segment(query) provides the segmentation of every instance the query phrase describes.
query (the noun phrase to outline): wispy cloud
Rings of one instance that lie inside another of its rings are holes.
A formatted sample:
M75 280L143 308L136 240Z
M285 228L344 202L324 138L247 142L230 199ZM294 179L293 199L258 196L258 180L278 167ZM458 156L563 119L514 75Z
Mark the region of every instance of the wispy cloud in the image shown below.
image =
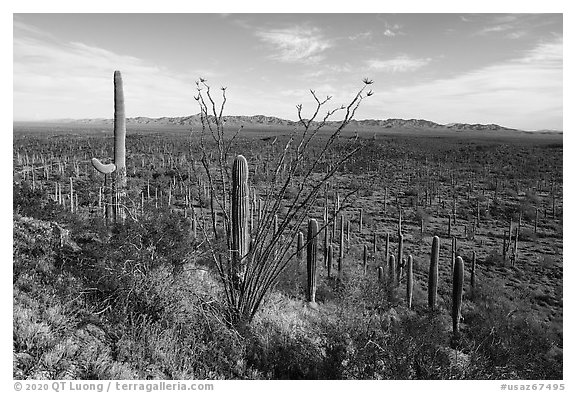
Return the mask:
M555 68L561 71L563 64L563 38L557 38L556 40L549 42L544 42L539 44L535 47L525 52L525 55L519 59L520 62L525 63Z
M407 72L416 70L425 66L431 62L432 58L413 58L406 55L402 55L391 59L381 60L383 59L370 59L366 61L368 68L373 71L396 72Z
M355 34L354 34L348 37L349 40L353 41L360 40L369 39L373 38L374 34L374 33L370 31L365 31L367 32L363 32Z
M401 26L398 24L393 24L385 23L383 27L383 29L382 34L387 37L393 37L404 34L401 30Z
M485 15L476 15L465 20L469 22L478 22L481 26L478 30L474 32L474 35L482 36L499 35L508 39L519 39L525 37L528 33L536 27L543 26L551 22L537 14L497 14L486 17Z
M322 53L333 46L332 42L324 37L320 29L315 27L297 26L283 29L260 30L255 33L258 38L271 46L274 52L270 57L283 62L296 63L317 63L324 58Z
M195 91L194 79L200 76L211 77L210 73L205 70L195 70L189 75L179 75L164 68L135 57L120 54L104 49L77 42L54 42L37 37L21 35L13 39L14 61L13 65L14 117L18 119L29 117L47 118L111 116L111 92L113 71L118 69L123 73L127 103L127 112L129 116L143 115L158 116L183 115L194 111L195 102L193 98ZM36 108L35 113L30 113L29 108Z
M526 36L528 32L524 31L514 31L516 32L511 32L507 34L506 33L506 38L513 39L519 39Z
M462 74L449 79L442 79L418 85L390 89L377 95L373 103L385 108L396 117L421 117L440 122L470 122L491 123L497 118L503 125L531 130L548 127L562 128L562 112L563 108L562 93L562 38L547 43L543 43L524 53L516 59L503 63L492 65Z
M477 34L480 35L486 35L490 33L495 33L507 31L512 30L513 26L509 24L499 24L497 25L493 25L487 26L481 29Z

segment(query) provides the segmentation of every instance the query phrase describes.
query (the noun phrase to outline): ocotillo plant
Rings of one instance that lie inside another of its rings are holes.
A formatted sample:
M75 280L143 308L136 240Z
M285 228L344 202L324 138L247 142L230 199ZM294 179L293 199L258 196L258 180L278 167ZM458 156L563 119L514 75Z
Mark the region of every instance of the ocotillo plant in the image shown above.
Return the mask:
M246 264L246 257L249 251L250 243L250 238L248 225L249 223L249 196L248 177L249 173L247 160L244 156L238 155L234 160L232 172L232 244L233 266L236 278L238 279L239 283L243 283Z
M456 259L453 275L452 307L453 332L455 335L459 333L459 325L461 313L462 297L463 292L464 270L464 264L462 259L459 255Z
M407 307L410 308L412 307L413 289L413 259L412 255L409 255L406 267L406 297Z
M279 227L278 224L278 216L276 213L273 218L273 237L276 237L276 235L278 232ZM278 249L277 245L273 245L273 257L275 260L278 256Z
M283 148L273 142L269 147L270 155L264 165L268 164L267 180L258 189L262 202L261 217L252 234L253 240L249 254L244 284L239 292L231 286L230 274L232 261L229 255L219 260L214 236L208 236L209 226L203 225L206 252L211 254L223 287L230 322L234 325L249 324L296 254L294 240L301 225L306 222L314 208L314 203L324 187L344 161L351 158L362 146L355 141L346 142L345 154L332 158L333 168L324 175L319 165L325 162L333 144L338 140L341 130L349 124L360 102L373 93L366 88L360 91L343 111L343 119L321 147L312 160L307 158L313 145L312 139L325 124L325 120L316 121L316 114L305 120L302 116L302 106L298 105L298 130L292 133ZM229 204L231 185L231 172L227 166L231 149L236 134L226 132L223 111L226 100L226 88L221 89L220 105L204 79L197 82L198 94L194 97L200 107L202 137L197 145L190 140L189 148L191 155L200 151L202 166L210 193L215 196L215 203L227 222L231 219ZM328 99L324 100L317 99L316 113L322 112ZM278 214L278 230L272 230L273 217ZM209 154L212 141L216 144L216 154ZM283 176L278 176L284 164L290 162ZM225 235L227 244L232 244L231 235L227 231ZM363 82L367 86L373 82L367 79ZM201 217L210 216L200 210ZM283 237L292 241L282 241ZM313 97L318 98L312 90ZM347 202L348 195L343 199Z
M316 275L317 253L317 242L318 224L316 219L310 219L308 224L307 245L307 300L311 305L315 305L316 283Z
M429 270L428 281L428 304L430 310L434 310L436 307L437 292L438 284L438 275L439 253L440 246L439 243L439 237L434 235L432 243L432 249L431 253Z

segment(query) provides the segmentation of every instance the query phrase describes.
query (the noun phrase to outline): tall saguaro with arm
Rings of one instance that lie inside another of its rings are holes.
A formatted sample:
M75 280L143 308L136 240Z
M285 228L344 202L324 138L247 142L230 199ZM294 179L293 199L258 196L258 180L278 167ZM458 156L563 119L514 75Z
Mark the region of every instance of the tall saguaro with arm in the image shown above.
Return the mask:
M126 124L124 98L123 85L122 77L120 71L115 71L114 74L114 163L104 164L96 158L92 158L92 164L96 170L105 175L111 174L113 176L112 189L113 187L112 195L116 195L117 189L122 195L126 186L126 146L125 142L126 136Z

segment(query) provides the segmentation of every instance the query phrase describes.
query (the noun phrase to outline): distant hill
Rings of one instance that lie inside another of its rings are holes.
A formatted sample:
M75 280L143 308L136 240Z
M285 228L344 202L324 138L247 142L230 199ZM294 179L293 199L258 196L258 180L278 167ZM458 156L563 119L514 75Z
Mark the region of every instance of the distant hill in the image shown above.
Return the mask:
M350 126L365 127L392 128L399 129L400 128L423 129L448 129L460 131L522 131L512 128L510 128L495 124L473 124L459 123L439 124L431 121L420 119L388 119L384 120L370 119L365 120L352 120ZM298 122L293 121L271 116L259 115L252 116L223 116L224 122L230 125L257 126L276 126L291 127L296 126ZM201 125L200 113L194 115L179 117L163 117L157 118L141 117L127 118L127 124L165 125L192 126L197 126ZM112 124L114 119L105 119L99 118L97 119L65 120L65 122L87 124ZM331 121L327 125L334 125L340 123L336 121ZM550 130L542 131L549 133L555 132Z

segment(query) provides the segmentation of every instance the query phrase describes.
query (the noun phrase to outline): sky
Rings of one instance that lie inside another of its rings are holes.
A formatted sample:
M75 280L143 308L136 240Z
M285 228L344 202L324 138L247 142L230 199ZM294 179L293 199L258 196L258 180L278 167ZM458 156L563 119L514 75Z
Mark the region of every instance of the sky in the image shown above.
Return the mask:
M320 97L333 96L326 110L346 104L363 85L363 78L371 79L374 94L363 101L356 119L419 118L441 123L493 123L526 130L563 129L563 14L349 14L26 14L16 13L13 17L13 120L43 120L69 118L113 118L113 71L120 70L123 74L127 117L183 116L198 113L195 81L202 77L218 93L220 87L226 87L227 100L224 113L228 115L265 115L297 120L296 104L302 104L304 116L311 114L314 104L310 88Z

